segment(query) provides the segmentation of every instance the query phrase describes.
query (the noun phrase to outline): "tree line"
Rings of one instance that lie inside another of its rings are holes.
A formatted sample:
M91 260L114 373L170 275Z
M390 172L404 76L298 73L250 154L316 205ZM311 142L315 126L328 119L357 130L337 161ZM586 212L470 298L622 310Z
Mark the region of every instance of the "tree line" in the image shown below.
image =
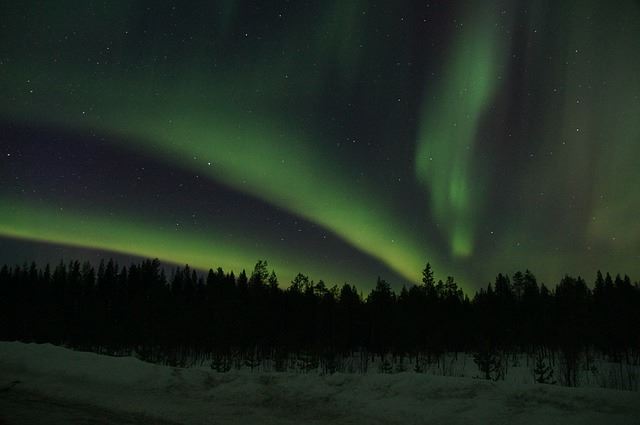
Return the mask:
M640 287L627 276L597 273L592 286L580 277L565 276L553 289L541 284L530 271L498 275L495 280L469 298L458 286L453 277L437 281L429 263L422 272L422 281L396 292L386 280L378 278L374 288L366 295L350 284L328 286L323 280L316 282L299 273L287 288L280 287L276 272L268 270L267 261L258 261L251 273L228 273L219 268L202 275L188 266L174 268L169 277L157 259L121 267L113 261L102 261L96 270L90 263L75 261L42 268L34 264L12 267L5 265L0 270L0 339L51 343L81 349L115 354L135 351L146 360L181 365L188 356L204 352L221 361L239 353L248 363L269 357L277 364L292 353L304 353L313 359L323 359L329 366L332 358L365 352L373 356L413 356L431 361L448 352L472 352L480 369L489 378L499 375L499 353L522 353L559 352L567 366L565 381L570 385L581 356L594 350L614 360L637 364L640 351Z

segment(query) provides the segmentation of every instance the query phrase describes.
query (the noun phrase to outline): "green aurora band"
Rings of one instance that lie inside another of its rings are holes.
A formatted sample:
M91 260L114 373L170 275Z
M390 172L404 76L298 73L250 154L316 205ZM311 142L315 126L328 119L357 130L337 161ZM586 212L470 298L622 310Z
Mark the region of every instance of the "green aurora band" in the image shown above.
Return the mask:
M426 92L416 152L416 172L418 180L428 188L434 218L442 225L450 243L451 252L454 257L467 257L473 254L474 247L473 236L476 218L482 209L482 197L479 193L484 183L480 170L483 165L476 162L474 145L477 139L477 132L483 116L487 111L500 82L499 77L503 71L501 63L508 53L498 38L498 30L491 17L497 13L486 2L473 8L473 19L467 20L472 24L462 26L452 44L449 55L441 72L443 79L442 83L433 89L433 94Z
M166 161L204 175L277 205L328 228L358 248L378 258L409 279L416 279L426 256L411 234L395 221L391 212L363 195L373 190L365 187L355 187L335 168L328 173L317 166L330 160L316 153L303 134L293 136L285 133L286 129L276 129L271 122L249 121L242 115L236 116L229 112L229 106L213 105L198 105L197 98L164 97L162 103L149 99L146 105L136 91L133 95L136 101L121 103L119 92L101 87L103 108L94 108L95 117L78 121L76 102L63 100L57 111L50 114L51 122L73 128L79 125L138 139L144 142L144 146L128 146L160 157ZM112 100L108 93L115 93ZM64 99L61 92L58 99ZM204 82L197 87L206 86Z
M276 113L283 83L282 72L263 74L258 80L251 73L213 78L201 72L202 68L182 66L166 72L171 77L162 77L160 70L148 75L113 67L101 78L91 78L91 65L78 63L55 66L45 56L34 62L15 64L1 87L7 98L22 98L23 88L13 83L27 68L34 77L29 78L30 96L25 102L3 102L2 114L16 120L45 122L70 128L93 129L139 140L143 144L125 147L160 157L166 161L220 181L238 190L246 192L324 226L357 248L375 257L409 280L417 280L427 258L434 264L438 264L438 254L430 251L420 239L397 218L400 213L387 204L384 193L371 196L376 190L365 185L354 186L338 163L323 167L333 161L316 147L322 144L286 123L290 116ZM254 84L266 88L260 96L255 95ZM344 47L334 52L340 59L347 56ZM123 27L109 32L124 34L127 30ZM96 52L109 46L95 46ZM308 86L320 83L304 80ZM87 28L90 33L99 31Z
M18 199L7 199L0 207L0 234L14 238L98 249L150 258L154 258L181 265L187 264L204 271L214 266L237 272L252 264L264 255L264 251L248 242L226 237L223 229L210 229L207 236L189 229L178 231L167 222L158 220L152 221L133 215L102 215L98 213L82 214L67 211L63 208L55 209L41 203L25 202ZM289 265L289 254L270 248L269 252L270 256L269 264L277 271L280 277L291 280L298 272L298 265L316 276L322 271L314 264L301 261L294 268ZM339 281L340 274L333 270L323 269L323 275Z

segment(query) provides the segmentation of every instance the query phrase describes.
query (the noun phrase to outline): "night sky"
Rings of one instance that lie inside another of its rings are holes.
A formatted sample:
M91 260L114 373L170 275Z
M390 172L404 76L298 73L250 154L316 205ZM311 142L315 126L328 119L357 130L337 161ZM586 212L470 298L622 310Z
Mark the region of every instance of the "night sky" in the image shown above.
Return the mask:
M250 269L258 259L266 259L285 285L298 270L331 284L349 282L367 290L379 274L396 285L417 281L427 260L440 278L453 274L467 291L485 285L496 273L528 268L549 284L566 273L581 274L591 280L598 268L640 276L640 2L628 0L506 1L374 1L350 0L241 2L131 1L28 1L0 2L0 263L81 259L157 257L167 263L188 264L198 268Z

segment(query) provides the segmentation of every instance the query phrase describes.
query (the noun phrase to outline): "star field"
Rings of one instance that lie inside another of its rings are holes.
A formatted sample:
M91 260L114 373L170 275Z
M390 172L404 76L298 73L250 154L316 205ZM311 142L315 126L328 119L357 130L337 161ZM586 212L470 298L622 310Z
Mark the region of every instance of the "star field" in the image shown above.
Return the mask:
M529 268L548 281L569 273L592 276L599 267L637 275L640 271L639 185L640 125L640 5L630 0L612 6L595 0L562 2L482 1L314 2L179 2L149 1L22 3L1 5L0 74L0 256L6 261L57 260L73 255L93 259L115 255L157 257L166 262L240 270L265 257L286 282L299 271L336 283L348 281L368 288L380 274L397 283L416 282L427 260L441 277L452 274L469 290L482 285L498 272Z

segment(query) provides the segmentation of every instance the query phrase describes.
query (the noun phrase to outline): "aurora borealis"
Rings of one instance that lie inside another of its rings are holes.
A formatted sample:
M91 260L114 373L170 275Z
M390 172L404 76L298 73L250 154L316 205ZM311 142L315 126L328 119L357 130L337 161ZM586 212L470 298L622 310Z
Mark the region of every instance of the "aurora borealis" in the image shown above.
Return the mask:
M453 273L467 290L483 285L498 272L529 268L546 281L568 273L592 276L598 268L638 275L640 271L640 165L640 4L627 0L611 5L593 0L430 2L303 1L245 2L228 0L217 2L140 1L86 2L3 2L0 8L0 255L5 262L44 259L55 262L74 253L93 258L116 253L143 256L200 267L250 268L258 258L266 258L285 283L299 270L332 283L352 282L366 289L380 274L397 284L417 280L427 260L441 277Z

